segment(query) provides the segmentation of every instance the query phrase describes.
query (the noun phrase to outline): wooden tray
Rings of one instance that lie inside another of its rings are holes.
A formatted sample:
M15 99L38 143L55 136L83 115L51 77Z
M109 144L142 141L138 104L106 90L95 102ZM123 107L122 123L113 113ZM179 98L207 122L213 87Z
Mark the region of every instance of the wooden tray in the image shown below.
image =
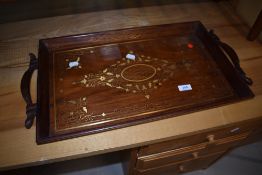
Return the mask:
M25 124L27 128L31 127L36 116L37 140L38 144L90 134L171 117L220 105L234 102L253 97L252 93L247 85L252 83L251 79L247 78L239 65L239 61L233 49L218 39L212 32L208 32L200 22L192 22L126 29L63 37L40 40L38 60L30 53L31 63L21 82L22 93L27 103L27 118ZM32 72L38 68L37 95L37 104L32 103L29 86ZM227 57L223 52L227 53Z

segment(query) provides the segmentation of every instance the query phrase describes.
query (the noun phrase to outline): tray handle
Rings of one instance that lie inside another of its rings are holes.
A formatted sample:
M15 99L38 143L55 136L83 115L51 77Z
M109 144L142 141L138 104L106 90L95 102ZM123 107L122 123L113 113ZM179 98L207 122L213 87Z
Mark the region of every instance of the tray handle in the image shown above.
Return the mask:
M246 75L246 74L240 66L240 63L239 58L234 49L227 44L223 42L219 39L217 35L215 35L213 30L210 30L209 33L210 35L215 41L224 51L229 57L234 66L235 69L239 74L244 82L249 85L252 85L253 83L252 79L247 76Z
M26 119L24 125L27 129L30 129L32 126L34 122L34 118L36 117L37 109L37 104L32 102L32 100L30 92L30 84L33 73L38 67L38 64L36 56L34 54L30 53L29 55L30 59L30 62L29 67L23 75L21 82L21 86L20 87L23 98L25 100L26 104Z

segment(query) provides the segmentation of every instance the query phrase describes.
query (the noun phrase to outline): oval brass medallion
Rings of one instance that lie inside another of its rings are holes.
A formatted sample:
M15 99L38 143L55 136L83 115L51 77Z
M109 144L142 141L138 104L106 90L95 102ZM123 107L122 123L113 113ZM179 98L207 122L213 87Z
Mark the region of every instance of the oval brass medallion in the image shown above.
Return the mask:
M127 81L134 82L142 82L150 79L155 76L156 72L156 68L150 65L146 64L136 64L129 66L123 69L121 73L121 77Z

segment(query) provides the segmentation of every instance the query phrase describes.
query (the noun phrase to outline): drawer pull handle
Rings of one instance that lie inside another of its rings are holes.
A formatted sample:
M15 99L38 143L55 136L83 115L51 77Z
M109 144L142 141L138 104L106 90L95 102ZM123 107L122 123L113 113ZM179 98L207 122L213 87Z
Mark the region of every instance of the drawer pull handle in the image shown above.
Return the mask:
M184 166L182 165L179 166L179 171L182 172L186 171L185 170Z
M233 133L237 132L241 129L239 128L238 127L233 129L229 132Z
M199 157L199 153L197 152L193 152L192 154L195 159L197 159Z
M215 136L213 135L208 135L207 138L209 143L213 143L215 140Z

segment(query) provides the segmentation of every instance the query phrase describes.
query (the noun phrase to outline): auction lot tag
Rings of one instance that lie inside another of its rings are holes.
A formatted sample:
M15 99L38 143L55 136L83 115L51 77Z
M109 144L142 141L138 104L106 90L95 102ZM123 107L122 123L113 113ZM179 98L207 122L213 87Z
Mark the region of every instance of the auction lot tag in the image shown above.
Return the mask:
M192 88L190 84L187 84L183 85L179 85L178 87L179 91L187 91L192 90Z

